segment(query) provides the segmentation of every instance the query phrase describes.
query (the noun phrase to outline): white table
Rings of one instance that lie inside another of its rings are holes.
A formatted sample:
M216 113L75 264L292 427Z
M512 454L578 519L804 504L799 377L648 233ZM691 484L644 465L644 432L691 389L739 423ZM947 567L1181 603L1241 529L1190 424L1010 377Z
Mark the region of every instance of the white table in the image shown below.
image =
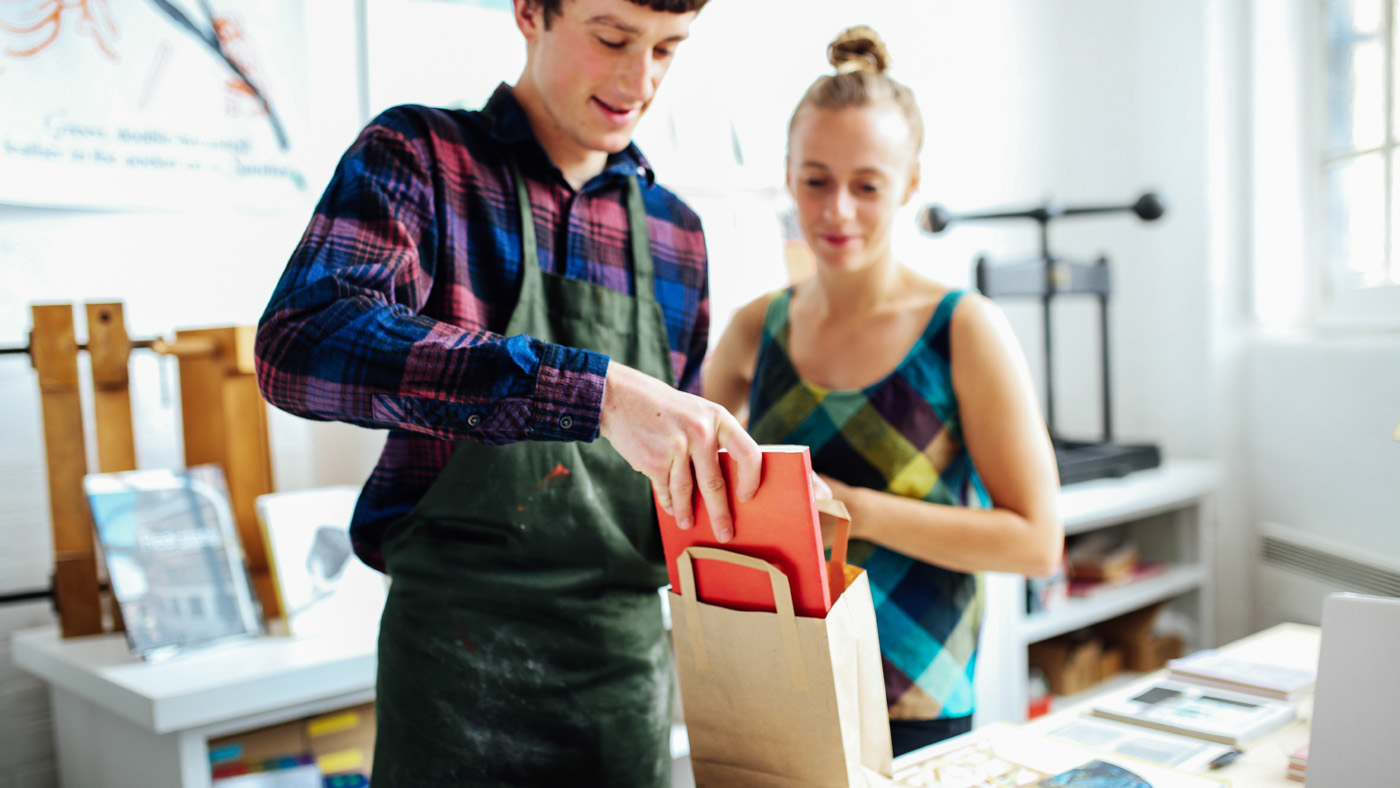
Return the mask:
M1311 696L1298 702L1299 717L1287 725L1241 747L1243 754L1222 768L1201 773L1243 788L1299 788L1303 784L1286 779L1289 754L1309 740ZM1280 624L1220 648L1233 658L1293 668L1316 669L1320 643L1320 628L1298 624ZM1024 731L1042 736L1087 712L1094 701L1086 700L1078 704L1038 719L1025 726ZM976 729L966 734L904 755L894 761L897 773L900 766L918 762L932 753L948 752L975 740L980 734ZM1165 678L1166 670L1141 676L1133 685L1126 685L1113 691L1128 693L1143 689ZM1166 783L1157 788L1171 788Z
M324 638L265 637L187 653L159 663L146 663L131 655L121 634L61 639L56 626L16 632L11 644L16 665L49 683L61 779L65 788L207 788L212 782L206 742L211 738L330 711L373 700L377 664L375 631L365 630Z

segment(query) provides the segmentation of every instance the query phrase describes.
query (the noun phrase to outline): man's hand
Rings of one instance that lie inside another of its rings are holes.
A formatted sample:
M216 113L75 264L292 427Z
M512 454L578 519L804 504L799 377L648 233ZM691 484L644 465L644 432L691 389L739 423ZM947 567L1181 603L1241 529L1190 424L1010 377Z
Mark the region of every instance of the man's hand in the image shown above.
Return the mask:
M727 409L700 397L685 393L630 367L612 361L608 367L599 431L632 467L649 478L661 507L674 517L682 530L693 527L692 495L697 486L708 510L716 538L723 543L733 538L733 519L727 504L726 487L719 463L718 450L724 447L737 462L734 484L736 498L742 503L752 498L760 481L761 450Z

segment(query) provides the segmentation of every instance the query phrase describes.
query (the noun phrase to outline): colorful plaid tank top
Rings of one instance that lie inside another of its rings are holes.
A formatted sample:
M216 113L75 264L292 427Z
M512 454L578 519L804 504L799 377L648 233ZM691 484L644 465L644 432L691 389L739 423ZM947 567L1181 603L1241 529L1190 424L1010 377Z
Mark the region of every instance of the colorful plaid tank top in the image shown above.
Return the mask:
M750 433L759 443L809 445L815 470L849 484L946 505L987 508L990 500L963 444L959 414L951 378L949 332L951 316L964 291L950 291L938 305L926 329L894 371L880 381L861 390L828 390L801 380L788 353L790 289L774 294L767 310L750 400ZM981 576L930 565L872 543L854 540L849 545L849 561L864 568L869 578L876 611L890 717L898 719L930 719L970 715L974 708L974 673L983 605Z

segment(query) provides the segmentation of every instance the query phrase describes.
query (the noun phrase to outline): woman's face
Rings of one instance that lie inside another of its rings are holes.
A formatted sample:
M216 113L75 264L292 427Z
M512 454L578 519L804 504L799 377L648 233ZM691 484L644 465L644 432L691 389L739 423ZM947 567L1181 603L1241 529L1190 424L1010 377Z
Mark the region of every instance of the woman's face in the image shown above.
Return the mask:
M819 264L838 270L857 270L890 258L891 228L898 208L907 202L918 185L917 163L907 121L894 103L883 102L866 106L834 109L812 108L801 110L793 126L789 142L787 185L796 203L799 225Z

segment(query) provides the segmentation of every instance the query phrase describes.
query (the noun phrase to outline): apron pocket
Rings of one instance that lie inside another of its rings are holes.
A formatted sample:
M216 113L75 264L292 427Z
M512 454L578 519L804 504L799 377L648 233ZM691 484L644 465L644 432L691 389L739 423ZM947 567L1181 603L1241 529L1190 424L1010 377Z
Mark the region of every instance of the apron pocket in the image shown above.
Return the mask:
M502 524L495 524L478 520L453 520L440 518L424 520L422 525L426 537L438 541L477 546L502 548L514 546L519 543L519 537Z

